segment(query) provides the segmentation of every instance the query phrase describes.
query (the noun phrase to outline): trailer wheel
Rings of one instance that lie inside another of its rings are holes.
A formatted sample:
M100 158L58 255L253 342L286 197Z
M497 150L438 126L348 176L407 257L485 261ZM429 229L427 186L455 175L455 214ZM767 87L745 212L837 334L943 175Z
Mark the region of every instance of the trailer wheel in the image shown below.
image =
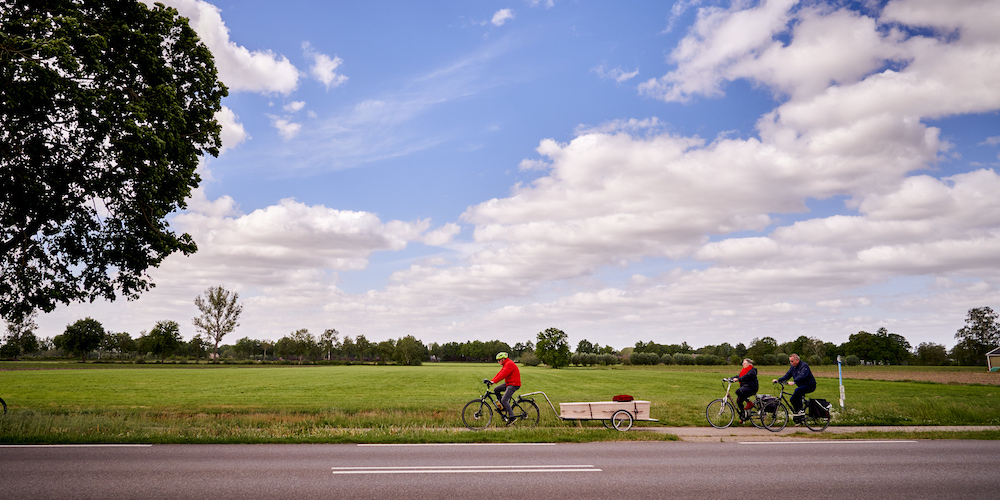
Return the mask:
M611 422L615 429L623 432L628 430L632 427L634 419L631 414L626 410L617 410L612 416Z

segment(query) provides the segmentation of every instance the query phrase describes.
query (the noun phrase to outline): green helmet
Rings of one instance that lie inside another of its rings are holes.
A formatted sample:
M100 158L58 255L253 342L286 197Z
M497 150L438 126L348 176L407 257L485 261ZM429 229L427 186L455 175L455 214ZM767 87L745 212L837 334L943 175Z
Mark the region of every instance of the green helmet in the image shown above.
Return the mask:
M496 360L499 360L508 358L509 356L507 352L499 352L496 356Z

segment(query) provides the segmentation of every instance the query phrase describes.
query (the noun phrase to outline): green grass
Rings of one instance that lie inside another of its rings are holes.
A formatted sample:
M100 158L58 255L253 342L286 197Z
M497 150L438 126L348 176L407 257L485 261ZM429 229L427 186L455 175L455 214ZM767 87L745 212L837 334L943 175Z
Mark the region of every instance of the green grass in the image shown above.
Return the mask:
M361 442L570 441L676 439L659 433L607 431L598 423L560 421L541 395L536 398L542 417L539 429L505 429L477 432L461 430L460 411L465 402L482 394L482 380L497 373L493 364L430 364L418 367L378 366L131 365L31 362L0 364L0 394L11 409L0 421L0 443L117 442L172 443ZM735 373L732 367L655 367L565 368L522 367L523 392L544 391L557 409L560 402L609 400L622 392L652 402L650 414L661 422L637 422L637 426L704 426L704 405L723 394L721 376ZM833 425L1000 425L1000 386L845 380L848 409L837 413ZM836 402L839 396L836 378L820 378L816 396ZM770 374L761 375L761 393L771 391Z

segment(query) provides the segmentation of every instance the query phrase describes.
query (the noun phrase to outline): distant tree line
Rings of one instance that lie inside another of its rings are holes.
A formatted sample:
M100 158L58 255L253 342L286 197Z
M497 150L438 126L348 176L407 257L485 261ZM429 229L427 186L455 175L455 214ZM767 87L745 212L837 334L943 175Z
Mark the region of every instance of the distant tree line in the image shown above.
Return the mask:
M107 332L97 320L86 318L67 326L63 333L52 338L38 339L34 333L36 327L33 314L18 322L10 322L0 352L3 359L77 357L83 360L129 360L137 362L203 360L226 362L370 363L379 364L418 365L424 362L492 362L497 352L504 351L522 364L560 367L569 365L586 366L623 364L636 365L674 364L679 365L715 365L738 364L745 358L752 358L757 365L786 365L790 354L795 353L812 365L833 364L840 355L845 364L984 365L986 353L1000 345L1000 326L997 313L987 306L969 310L964 326L955 333L957 343L950 351L943 345L925 341L914 348L903 336L880 327L875 333L860 331L840 345L804 335L792 341L780 343L772 337L754 338L748 343L709 345L695 349L686 343L666 344L639 341L634 346L619 350L583 339L577 343L575 352L571 351L566 333L556 327L537 333L536 342L509 344L499 340L438 343L425 344L411 335L375 342L362 335L342 337L336 329L327 329L317 337L305 329L299 329L275 341L241 338L233 344L216 344L222 337L217 333L202 331L189 341L181 339L179 323L169 320L160 321L136 338L125 332ZM233 309L234 293L230 301L218 300L221 306Z

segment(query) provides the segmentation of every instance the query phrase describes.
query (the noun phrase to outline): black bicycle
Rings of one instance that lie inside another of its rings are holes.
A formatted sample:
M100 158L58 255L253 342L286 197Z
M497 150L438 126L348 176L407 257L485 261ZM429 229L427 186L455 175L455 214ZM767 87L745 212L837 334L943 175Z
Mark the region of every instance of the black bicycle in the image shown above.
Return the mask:
M7 413L7 405L3 399L1 397L0 399L0 406L2 406L3 415Z
M763 426L773 432L781 431L787 424L792 406L787 397L790 393L785 391L785 384L778 381L779 391L778 396L763 395L762 400L762 407L760 411L760 416ZM803 424L809 429L816 432L824 431L831 421L832 405L825 400L804 398L803 402L804 412L800 415L792 414L793 420L796 424Z
M507 416L499 400L490 389L492 382L486 381L486 389L482 397L468 402L462 410L462 421L470 430L482 430L489 426L493 419L494 410L498 413L506 426L518 426L535 427L539 421L540 415L538 407L533 400L520 397L510 399L510 403L513 415Z

